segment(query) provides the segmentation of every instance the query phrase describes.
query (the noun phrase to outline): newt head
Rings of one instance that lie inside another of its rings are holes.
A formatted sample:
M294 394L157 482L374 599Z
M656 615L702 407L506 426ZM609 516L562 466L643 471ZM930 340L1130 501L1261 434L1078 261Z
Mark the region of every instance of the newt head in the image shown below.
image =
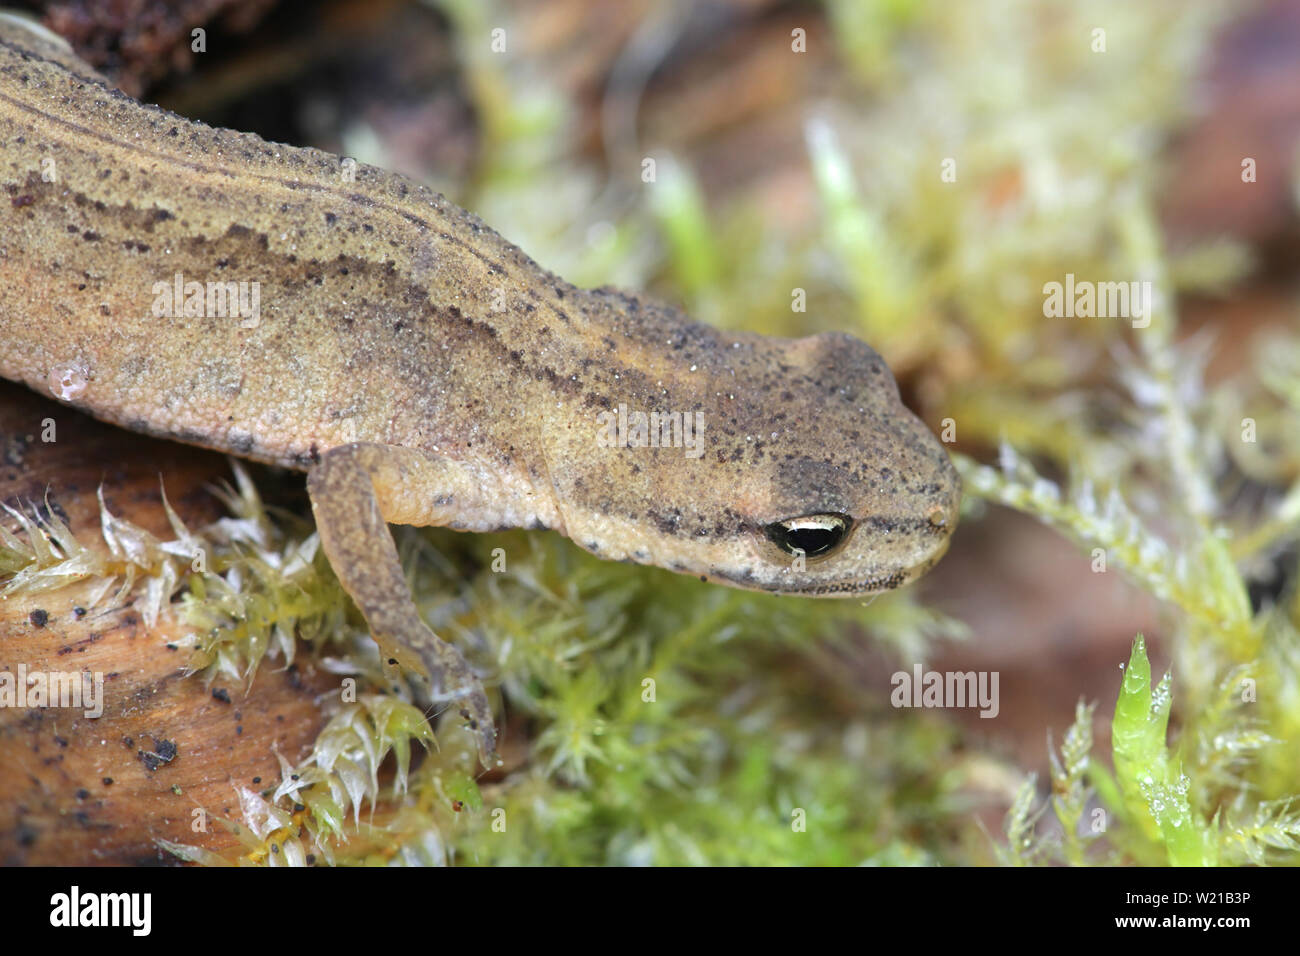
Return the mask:
M961 482L943 446L920 419L902 404L896 383L881 357L861 341L838 332L790 341L743 333L723 333L693 325L676 360L692 370L690 375L659 367L643 392L629 384L621 402L601 415L605 428L597 450L581 454L571 445L552 451L553 481L563 504L566 534L599 556L651 564L740 588L821 597L860 597L896 588L924 574L945 552L958 519ZM619 375L622 382L636 382L636 368L628 367ZM674 442L677 417L682 418L684 442Z
M958 520L961 482L943 446L920 419L902 404L896 383L880 356L863 342L846 335L830 333L787 344L782 373L788 384L779 393L799 409L796 424L771 437L765 467L747 480L748 532L731 540L706 576L735 586L815 597L863 596L894 589L919 577L944 555ZM765 415L763 401L750 412L758 419Z
M790 471L775 483L774 492L758 519L767 547L756 541L749 550L754 557L737 576L721 568L718 578L735 585L809 596L863 596L894 589L921 576L943 557L958 519L961 481L942 446L922 422L899 402L891 413L892 432L870 445L879 452L891 438L894 442L885 454L866 460L858 474L821 458L806 457L792 461ZM749 570L761 559L767 572ZM873 475L863 482L861 470Z

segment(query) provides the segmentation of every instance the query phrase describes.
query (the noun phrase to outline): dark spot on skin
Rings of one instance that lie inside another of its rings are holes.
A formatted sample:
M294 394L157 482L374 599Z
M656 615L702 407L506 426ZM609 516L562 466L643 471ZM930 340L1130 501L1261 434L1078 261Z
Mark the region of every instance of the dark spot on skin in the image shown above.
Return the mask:
M15 208L22 208L35 202L35 196L29 195L25 195L11 198L11 205Z
M647 515L654 523L660 532L666 535L676 535L679 531L681 520L681 516L680 512L669 513L651 512Z
M111 786L114 782L112 777L106 777L108 776L102 778L102 784L105 786Z
M214 688L211 693L213 698L223 703L229 704L231 701L228 691L223 688Z
M38 629L45 627L48 622L49 617L48 612L43 609L35 609L30 613L29 618L31 624Z
M79 788L76 792L76 799L81 800L87 799L90 795L88 790L84 788Z

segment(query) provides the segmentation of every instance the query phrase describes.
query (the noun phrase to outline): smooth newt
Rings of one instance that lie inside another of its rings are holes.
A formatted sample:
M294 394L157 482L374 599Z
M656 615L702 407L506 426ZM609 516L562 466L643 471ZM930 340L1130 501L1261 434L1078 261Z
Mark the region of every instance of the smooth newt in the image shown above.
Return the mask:
M899 587L937 562L956 523L961 484L941 444L901 402L895 381L877 352L845 333L785 340L697 325L676 310L611 288L581 290L551 274L472 215L410 179L314 150L268 143L253 135L208 127L128 98L74 57L67 46L8 19L0 25L0 232L0 373L115 425L305 471L322 547L344 587L360 608L391 669L430 678L433 691L460 703L488 762L496 744L491 709L482 686L459 652L433 634L413 605L386 522L485 531L511 527L554 529L603 558L651 564L738 587L806 596L861 596ZM641 413L668 416L652 446Z

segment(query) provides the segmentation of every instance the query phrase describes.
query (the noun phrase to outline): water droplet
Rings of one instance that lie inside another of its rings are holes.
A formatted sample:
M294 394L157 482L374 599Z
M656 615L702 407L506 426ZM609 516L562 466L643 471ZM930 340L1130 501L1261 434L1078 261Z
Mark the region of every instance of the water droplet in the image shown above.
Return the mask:
M76 361L55 366L49 370L48 384L52 394L65 401L73 401L81 395L86 390L89 380L89 371L84 364Z

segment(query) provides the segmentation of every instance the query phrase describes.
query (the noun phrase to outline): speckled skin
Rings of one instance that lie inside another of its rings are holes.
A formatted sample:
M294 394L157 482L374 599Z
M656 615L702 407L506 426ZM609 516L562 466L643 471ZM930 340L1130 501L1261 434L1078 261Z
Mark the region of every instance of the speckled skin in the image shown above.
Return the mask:
M653 564L742 587L819 596L864 595L899 586L923 572L942 555L955 522L961 487L944 449L899 399L896 384L877 352L846 334L787 340L714 330L661 305L610 289L580 290L548 272L469 213L409 179L359 164L352 182L341 158L194 123L116 92L87 67L23 30L0 29L0 374L124 427L308 471L318 522L339 525L352 518L332 520L323 490L370 495L321 470L322 461L350 458L340 472L369 477L382 520L480 530L511 526L554 528L603 557ZM702 414L702 456L692 459L680 448L600 447L597 415L622 403L632 410ZM172 283L179 272L186 282L260 282L260 319L251 329L237 317L156 317L154 284ZM799 566L762 532L771 522L822 512L849 515L853 529L837 551ZM337 571L341 536L364 532L337 527L328 552ZM353 573L339 575L375 624ZM353 561L388 561L359 542ZM57 182L42 181L42 161L52 159Z

